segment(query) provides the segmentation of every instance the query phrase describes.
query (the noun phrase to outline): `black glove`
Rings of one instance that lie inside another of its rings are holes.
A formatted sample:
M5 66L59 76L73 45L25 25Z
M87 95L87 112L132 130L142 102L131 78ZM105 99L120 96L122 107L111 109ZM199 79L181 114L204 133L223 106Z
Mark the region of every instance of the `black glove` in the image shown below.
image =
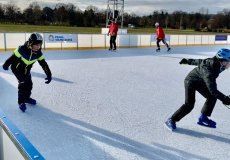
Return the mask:
M4 70L8 70L9 68L10 67L5 64L2 65L4 66L2 66Z
M181 64L188 64L188 60L184 58L178 63Z
M230 97L228 96L227 96L223 99L222 103L225 105L230 105Z
M48 77L44 79L46 80L45 83L48 84L51 82L52 78L51 76L46 76Z

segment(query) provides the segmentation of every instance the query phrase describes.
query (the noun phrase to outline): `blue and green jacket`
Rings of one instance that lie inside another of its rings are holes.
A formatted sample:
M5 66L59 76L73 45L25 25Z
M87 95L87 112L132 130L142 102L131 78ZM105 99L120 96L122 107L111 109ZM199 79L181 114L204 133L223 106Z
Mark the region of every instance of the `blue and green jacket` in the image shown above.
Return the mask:
M48 77L52 77L51 72L47 63L45 60L45 58L42 53L41 50L41 49L35 52L31 50L28 46L28 42L25 43L25 44L15 49L11 57L8 58L4 64L4 65L8 67L11 66L11 69L15 72L19 72L22 74L30 74L30 71L33 65L36 61L38 61L47 76Z

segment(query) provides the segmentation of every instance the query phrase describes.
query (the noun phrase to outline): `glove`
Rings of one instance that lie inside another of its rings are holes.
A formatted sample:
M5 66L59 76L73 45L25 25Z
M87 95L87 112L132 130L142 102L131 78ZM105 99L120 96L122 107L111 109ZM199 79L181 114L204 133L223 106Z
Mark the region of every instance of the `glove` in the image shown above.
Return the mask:
M222 103L225 105L230 105L230 97L228 96L227 96L223 99Z
M188 60L184 58L178 63L181 64L188 64Z
M44 79L46 80L45 83L48 84L51 82L52 78L51 76L48 76Z
M2 65L4 66L2 66L4 70L8 70L9 68L10 67L5 64Z

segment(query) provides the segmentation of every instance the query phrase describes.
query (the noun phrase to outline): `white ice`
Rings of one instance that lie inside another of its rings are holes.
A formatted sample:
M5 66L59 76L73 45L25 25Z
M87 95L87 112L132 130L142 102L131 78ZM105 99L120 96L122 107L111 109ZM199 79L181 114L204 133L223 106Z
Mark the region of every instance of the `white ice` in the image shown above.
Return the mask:
M32 69L33 85L32 97L39 101L37 106L28 106L24 114L18 109L17 100L17 81L11 71L0 71L0 95L1 109L7 116L25 135L47 160L142 160L146 159L157 160L191 160L199 159L203 160L212 159L225 160L230 158L230 111L218 100L211 118L217 122L217 129L212 129L203 127L196 124L201 109L205 99L197 93L195 106L194 110L177 124L178 128L176 132L171 132L165 128L164 121L184 103L184 88L183 81L186 75L195 66L181 65L177 64L182 57L191 58L202 58L211 57L222 47L230 48L230 46L195 46L191 47L172 47L172 51L168 54L163 47L161 53L156 53L154 48L142 48L120 49L116 52L110 52L106 50L72 51L43 51L53 75L53 80L49 85L45 84L45 74L37 62ZM219 90L228 95L230 91L230 71L222 72L217 81ZM0 54L0 65L4 62L12 53Z

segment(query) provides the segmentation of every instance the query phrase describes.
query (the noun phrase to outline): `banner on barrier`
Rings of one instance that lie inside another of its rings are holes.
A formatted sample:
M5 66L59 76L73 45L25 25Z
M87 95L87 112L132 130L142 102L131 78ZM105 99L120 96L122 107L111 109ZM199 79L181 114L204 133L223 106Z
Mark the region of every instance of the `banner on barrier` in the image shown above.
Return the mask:
M52 34L46 33L45 36L45 42L50 43L59 43L57 42L61 43L59 42L66 43L75 43L77 42L77 38L76 34Z
M228 35L216 35L215 37L215 41L227 41L228 37Z

